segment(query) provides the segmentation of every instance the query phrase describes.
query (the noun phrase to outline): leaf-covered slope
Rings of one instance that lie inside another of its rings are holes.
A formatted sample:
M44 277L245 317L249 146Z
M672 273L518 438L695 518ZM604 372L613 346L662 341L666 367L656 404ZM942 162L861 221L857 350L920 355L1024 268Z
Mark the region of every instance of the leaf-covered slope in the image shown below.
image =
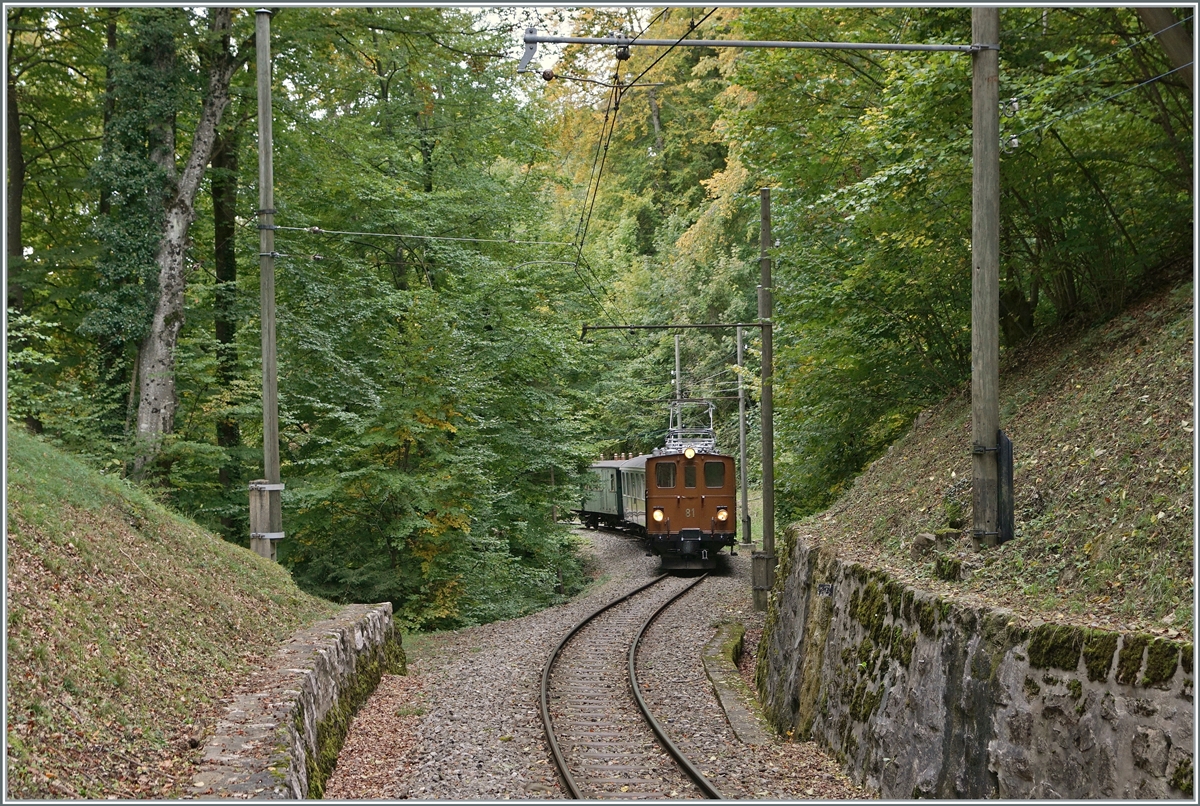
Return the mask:
M300 592L283 568L218 538L174 514L118 479L98 474L56 449L15 429L8 434L7 619L8 798L178 797L200 751L195 749L219 710L219 700L298 627L336 611L335 605Z
M966 389L918 418L918 424L857 479L852 489L826 511L799 523L799 535L839 546L847 557L882 567L915 584L953 597L1015 609L1027 617L1186 637L1193 636L1194 475L1193 322L1191 283L1141 302L1105 324L1081 332L1044 339L1009 356L1001 374L1001 426L1014 442L1016 539L980 555L970 548L971 505L970 404ZM917 560L910 555L913 539L918 533L938 533L938 548Z

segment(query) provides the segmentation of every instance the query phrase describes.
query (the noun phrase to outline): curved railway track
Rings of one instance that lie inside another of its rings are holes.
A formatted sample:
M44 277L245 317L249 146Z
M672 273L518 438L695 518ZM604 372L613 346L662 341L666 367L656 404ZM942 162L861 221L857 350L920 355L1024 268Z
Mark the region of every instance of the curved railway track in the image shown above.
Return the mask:
M636 659L639 641L655 618L708 575L692 580L663 575L605 605L576 625L553 650L542 671L541 708L547 740L566 790L575 798L598 799L721 798L720 794L670 740L644 704L637 679Z

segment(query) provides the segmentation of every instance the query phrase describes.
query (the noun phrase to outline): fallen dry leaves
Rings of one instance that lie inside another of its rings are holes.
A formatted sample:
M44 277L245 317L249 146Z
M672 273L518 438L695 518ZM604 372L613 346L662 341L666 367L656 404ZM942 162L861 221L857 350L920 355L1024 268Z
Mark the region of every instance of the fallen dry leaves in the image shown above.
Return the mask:
M384 675L370 700L353 722L339 756L337 766L326 783L325 799L393 799L402 797L407 760L416 743L416 728L424 711L424 679L419 676Z

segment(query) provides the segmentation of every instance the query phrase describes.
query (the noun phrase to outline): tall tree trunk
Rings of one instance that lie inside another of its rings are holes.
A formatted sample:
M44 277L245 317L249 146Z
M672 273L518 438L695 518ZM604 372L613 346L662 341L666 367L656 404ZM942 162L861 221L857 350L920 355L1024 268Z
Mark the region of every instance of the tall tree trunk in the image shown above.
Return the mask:
M661 156L664 148L661 128L660 115L660 108L656 96L656 87L650 87L647 92L648 101L655 135L655 145L654 143L655 156Z
M110 9L106 27L106 53L108 61L106 69L102 132L104 144L103 152L107 152L110 147L112 121L115 110L116 92L113 65L117 57L117 20L119 9ZM111 214L111 190L106 186L99 188L99 211L102 217Z
M23 154L17 94L11 72L7 84L7 208L6 225L8 272L7 305L22 310L24 303L22 286L13 279L13 272L24 259L22 233L23 226L22 209L26 170Z
M1148 82L1145 87L1147 95L1159 112L1159 123L1165 134L1180 170L1177 180L1178 186L1187 193L1192 193L1192 149L1180 142L1158 82L1152 82L1157 66L1152 68L1143 57L1141 48L1136 47L1138 36L1125 30L1120 17L1114 10L1112 14L1116 31L1129 44L1131 57L1142 75L1142 80ZM1163 12L1169 20L1174 20L1173 16L1168 9L1139 9L1139 15L1148 27L1151 23L1141 11L1152 12L1149 17L1154 18L1157 12ZM1172 54L1165 41L1163 45L1174 66L1179 67L1179 63L1175 61L1177 54ZM1188 94L1191 95L1190 70L1180 70L1188 80ZM1182 35L1187 41L1188 54L1191 49L1190 38L1183 30ZM1177 32L1173 29L1162 36ZM1175 37L1168 37L1174 45ZM1170 21L1165 20L1165 25L1171 25Z
M175 348L184 319L185 255L188 230L195 217L194 202L216 138L216 130L229 99L229 86L236 64L228 46L233 11L229 8L210 9L210 30L221 35L222 47L209 66L207 92L187 161L166 210L163 234L156 255L158 271L158 298L149 331L142 343L139 359L140 393L137 421L137 433L140 444L133 472L138 475L160 449L163 436L173 431L176 406L175 365Z
M24 305L23 288L13 279L13 272L23 259L23 227L22 210L26 173L26 167L22 145L16 77L13 71L13 48L15 33L9 29L7 42L6 103L7 125L7 180L6 195L7 211L6 220L7 256L7 305L21 311ZM17 23L22 13L22 9L12 9L10 13L9 24Z
M1193 49L1192 38L1184 25L1179 24L1174 14L1169 8L1157 7L1137 7L1136 11L1139 17L1149 30L1155 34L1172 64L1186 82L1189 92L1193 91Z
M235 242L238 183L238 128L229 126L219 136L213 150L211 190L213 208L216 287L215 292L215 335L217 342L218 379L223 389L228 389L237 376L237 362L236 343L237 321L235 308L237 273ZM223 417L216 425L217 445L222 448L231 448L240 444L240 433L237 421L232 417ZM219 468L219 483L227 491L236 480L236 467L224 464Z

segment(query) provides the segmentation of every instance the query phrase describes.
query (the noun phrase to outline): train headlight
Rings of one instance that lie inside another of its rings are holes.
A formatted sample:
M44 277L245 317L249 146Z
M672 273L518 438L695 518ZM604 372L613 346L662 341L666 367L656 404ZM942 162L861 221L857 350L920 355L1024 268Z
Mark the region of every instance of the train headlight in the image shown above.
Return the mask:
M728 520L729 514L727 507L718 507L716 515L716 519L720 522L724 523Z
M652 513L652 517L654 521L660 523L664 520L665 516L664 510L661 508L655 508Z
M684 451L684 455L686 459L690 460L694 458L696 454L695 449L691 447L687 447Z

